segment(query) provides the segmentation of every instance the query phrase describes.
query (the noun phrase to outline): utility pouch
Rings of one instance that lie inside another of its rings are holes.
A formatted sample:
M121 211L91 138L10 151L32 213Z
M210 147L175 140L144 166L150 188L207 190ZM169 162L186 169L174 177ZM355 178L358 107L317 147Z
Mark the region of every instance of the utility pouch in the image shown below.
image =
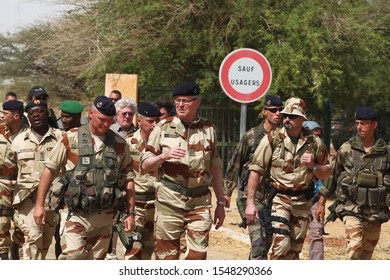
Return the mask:
M369 188L367 194L367 202L368 206L377 207L379 203L379 189L377 188Z
M64 194L66 186L64 180L60 178L57 177L52 183L48 191L47 198L47 204L50 210L57 209L61 206L64 198Z
M348 197L352 200L350 201L356 202L358 198L358 187L355 185L351 185L353 186L348 186Z
M104 171L104 184L107 186L111 186L111 187L115 186L118 180L118 175L115 169L111 169L107 168Z
M378 179L377 174L363 171L357 175L357 186L360 187L372 188L378 186Z
M93 171L90 171L86 172L83 176L83 180L82 180L84 185L87 186L93 186L94 184L94 173Z
M340 187L336 189L336 197L340 202L345 203L348 199L348 193L349 185L342 183Z
M362 187L358 187L357 190L357 195L356 204L360 206L364 205L366 203L367 199L367 192L368 188Z
M379 187L378 190L378 207L382 207L386 206L386 188L384 187Z
M88 210L93 208L97 203L98 199L96 190L94 186L81 186L81 208L84 210Z

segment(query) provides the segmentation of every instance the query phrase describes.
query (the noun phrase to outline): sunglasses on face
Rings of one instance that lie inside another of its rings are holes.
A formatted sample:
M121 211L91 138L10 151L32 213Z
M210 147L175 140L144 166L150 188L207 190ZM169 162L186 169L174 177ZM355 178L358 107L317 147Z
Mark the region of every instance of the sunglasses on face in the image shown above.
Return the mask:
M283 110L283 108L265 108L265 110L270 111L272 113L274 113L279 112Z
M289 118L291 120L292 120L296 119L300 116L298 115L284 114L283 117L284 119Z
M130 117L134 116L134 113L132 112L123 112L121 114L124 118L126 115L130 115L128 116Z

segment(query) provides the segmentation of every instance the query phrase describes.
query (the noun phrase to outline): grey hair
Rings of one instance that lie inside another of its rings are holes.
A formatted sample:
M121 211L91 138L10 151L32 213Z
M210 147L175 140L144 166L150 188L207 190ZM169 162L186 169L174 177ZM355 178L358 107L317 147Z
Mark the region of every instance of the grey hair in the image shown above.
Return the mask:
M130 107L135 115L136 111L136 105L135 101L129 98L130 99L125 99L123 98L119 100L115 103L116 113L118 114L121 109L125 107Z

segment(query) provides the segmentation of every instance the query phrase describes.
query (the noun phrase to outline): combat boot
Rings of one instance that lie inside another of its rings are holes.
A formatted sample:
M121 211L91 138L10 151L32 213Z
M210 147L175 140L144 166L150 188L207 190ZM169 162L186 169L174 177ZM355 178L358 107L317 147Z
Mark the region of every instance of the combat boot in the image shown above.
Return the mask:
M0 260L9 260L8 253L1 253L0 256Z

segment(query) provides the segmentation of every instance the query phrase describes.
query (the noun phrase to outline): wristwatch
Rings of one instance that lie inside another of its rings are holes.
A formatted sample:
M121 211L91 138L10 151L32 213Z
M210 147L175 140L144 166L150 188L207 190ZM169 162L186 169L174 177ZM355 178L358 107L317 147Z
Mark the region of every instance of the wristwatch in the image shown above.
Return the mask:
M224 200L217 200L217 204L221 205L226 206L226 201Z
M312 171L314 174L317 169L318 169L318 165L319 164L315 163L313 168Z
M130 216L131 215L135 216L137 214L136 210L129 210L126 212L126 216Z

